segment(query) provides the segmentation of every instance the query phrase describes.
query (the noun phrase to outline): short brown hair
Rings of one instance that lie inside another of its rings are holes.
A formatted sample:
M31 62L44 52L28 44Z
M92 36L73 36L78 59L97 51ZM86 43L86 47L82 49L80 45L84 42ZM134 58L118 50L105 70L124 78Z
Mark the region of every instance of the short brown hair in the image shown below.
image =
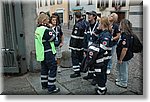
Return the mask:
M56 24L58 24L58 17L55 15L53 15L50 17L50 21L48 22L52 23L52 18L56 18Z

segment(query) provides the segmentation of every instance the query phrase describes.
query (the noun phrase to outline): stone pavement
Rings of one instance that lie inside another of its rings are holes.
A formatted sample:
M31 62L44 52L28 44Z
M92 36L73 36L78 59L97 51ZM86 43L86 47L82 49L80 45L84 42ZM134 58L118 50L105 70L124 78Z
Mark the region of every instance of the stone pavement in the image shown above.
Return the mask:
M62 69L64 70L60 73L58 73L57 77L57 81L56 85L60 88L60 92L56 93L53 94L56 95L95 95L95 90L94 90L96 86L92 86L90 82L91 82L91 80L87 81L82 79L82 77L86 75L86 73L82 73L81 77L75 78L70 78L70 74L74 72L69 68L70 69ZM108 92L107 90L107 95L136 95L136 93L135 93L131 90L127 88L128 89L117 87L119 86L116 86L114 82L108 80L107 84ZM34 88L38 95L46 95L49 93L45 90L42 90L40 84L40 74L38 73L30 73L28 77L27 78L27 79L30 83L33 88L34 86Z
M40 74L39 72L33 73L30 72L22 76L4 76L4 90L2 94L5 95L49 95L48 91L46 90L42 90L40 82ZM86 73L81 73L81 77L75 78L70 78L70 74L73 73L72 69L70 68L61 68L62 72L57 74L57 78L56 87L57 85L60 89L60 92L52 94L55 95L95 95L95 90L94 90L96 86L92 86L90 82L91 82L91 80L87 81L82 79L82 77L86 75ZM116 86L114 82L108 79L107 84L108 91L107 91L106 95L139 95L140 93L139 94L140 89L137 89L135 91L133 86L129 84L128 88L127 89Z

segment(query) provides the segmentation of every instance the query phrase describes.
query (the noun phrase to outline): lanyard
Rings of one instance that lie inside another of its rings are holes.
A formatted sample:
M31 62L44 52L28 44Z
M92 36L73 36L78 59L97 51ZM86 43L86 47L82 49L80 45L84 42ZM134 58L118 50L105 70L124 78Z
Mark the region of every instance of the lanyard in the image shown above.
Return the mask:
M90 34L92 35L92 33L93 33L98 22L96 22L92 30L91 31L91 26L89 30L90 30Z
M53 30L56 34L57 37L58 33L57 26L52 28ZM56 27L56 32L55 30Z
M57 26L52 28L55 33L56 33L56 41L58 41L58 33ZM53 29L56 28L56 31Z

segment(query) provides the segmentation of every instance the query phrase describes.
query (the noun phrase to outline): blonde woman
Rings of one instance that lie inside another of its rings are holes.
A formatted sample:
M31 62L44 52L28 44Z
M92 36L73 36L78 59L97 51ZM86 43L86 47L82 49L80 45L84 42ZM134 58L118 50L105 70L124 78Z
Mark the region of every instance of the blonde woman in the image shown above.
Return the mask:
M117 61L116 62L117 58L116 60L116 54L115 50L117 45L117 43L120 37L120 31L118 23L117 25L118 15L116 13L112 13L109 17L109 21L110 25L109 29L113 37L112 39L113 43L112 52L111 51L112 57L115 57L114 60L110 59L110 61L108 63L107 68L107 72L105 73L110 74L111 70L113 66L112 67L113 62L116 63Z
M107 88L106 89L107 75L106 73L107 69L107 65L109 61L111 58L112 40L111 42L112 36L109 31L109 24L108 17L102 17L100 21L100 23L99 27L101 30L100 34L98 36L98 40L96 41L98 44L100 48L99 53L95 62L96 62L95 65L95 71L97 84L98 84L96 89L96 93L101 95L102 93L102 95L106 94Z
M55 84L56 80L57 66L55 58L56 51L54 43L55 37L55 33L52 29L48 28L49 26L49 17L45 14L43 13L38 16L37 21L38 25L35 31L35 43L36 53L36 57L37 61L40 61L41 63L41 81L42 89L47 89L49 93L59 92L57 91L59 91L59 87L58 89Z

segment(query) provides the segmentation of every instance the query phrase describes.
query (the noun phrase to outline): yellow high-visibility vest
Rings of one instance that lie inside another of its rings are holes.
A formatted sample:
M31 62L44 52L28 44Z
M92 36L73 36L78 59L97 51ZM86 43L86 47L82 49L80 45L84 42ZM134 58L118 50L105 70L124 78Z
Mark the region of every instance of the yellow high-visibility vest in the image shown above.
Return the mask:
M42 44L42 40L45 30L48 29L48 28L44 26L39 26L41 27L37 27L35 31L35 42L36 56L37 61L43 61L44 59L44 45ZM54 41L50 42L50 43L53 55L54 54L56 54L56 49L54 43Z

